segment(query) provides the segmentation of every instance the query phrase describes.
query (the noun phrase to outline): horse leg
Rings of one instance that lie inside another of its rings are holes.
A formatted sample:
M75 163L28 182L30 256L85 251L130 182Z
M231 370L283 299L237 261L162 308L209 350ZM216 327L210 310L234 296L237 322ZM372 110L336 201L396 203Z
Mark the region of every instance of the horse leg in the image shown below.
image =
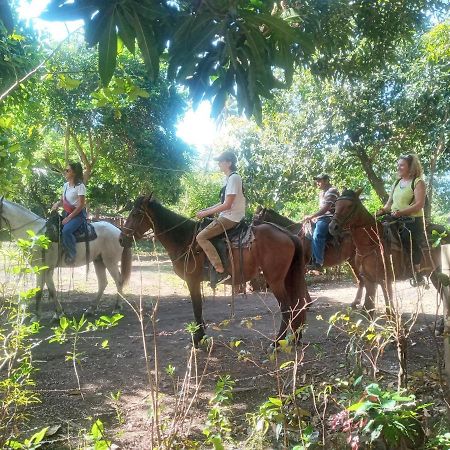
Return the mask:
M389 318L393 317L394 310L393 301L393 293L392 284L388 282L382 282L381 285L382 290L385 302L386 309L386 313Z
M442 291L443 291L443 287L441 283L437 274L438 273L440 273L440 268L439 271L433 271L430 275L430 279L433 285L436 289L440 298L442 301L446 301L445 297ZM437 319L435 323L435 329L434 331L436 336L442 336L444 333L444 329L445 325L443 316L442 316L438 318Z
M86 313L90 315L94 314L94 312L98 311L99 307L100 300L108 283L106 273L106 267L102 259L99 258L93 261L94 267L98 282L98 290L97 295L94 302L94 305L89 306Z
M292 327L291 319L293 316L293 310L290 304L289 296L283 283L272 284L268 283L271 289L273 294L277 300L280 308L281 314L281 322L279 330L275 339L274 344L276 346L278 341L284 339L287 333L290 326Z
M35 296L35 311L34 315L31 316L31 322L37 321L40 320L42 312L42 308L41 304L44 286L45 286L45 272L42 272L37 275L36 280L36 286L38 289Z
M47 286L49 295L49 301L53 302L54 306L54 311L51 321L58 321L64 315L64 311L60 302L58 301L56 288L54 282L53 275L54 277L54 268L49 268L46 272L44 276L44 281Z
M110 262L102 260L103 264L107 266L106 267L111 276L112 276L116 286L117 290L116 302L114 307L113 312L114 313L121 311L122 307L121 299L123 298L123 287L122 278L118 266L117 262L113 261ZM103 292L102 290L100 294L100 290L101 282L99 277L99 288L98 295L102 296ZM96 271L97 273L97 266L95 266ZM100 299L98 297L98 302Z
M302 337L302 328L305 322L306 318L306 312L309 308L309 304L303 302L302 303L300 299L295 306L292 312L292 329L294 330L296 343L299 343Z
M202 313L202 298L200 286L200 281L196 279L194 280L186 280L190 294L192 303L195 321L198 327L193 336L194 347L198 349L198 345L201 341L205 335L204 327L204 323Z
M360 305L362 299L364 287L364 283L365 284L363 275L359 272L357 267L353 259L351 259L347 261L352 271L353 275L355 278L358 286L356 295L352 303L351 304L351 308L355 310L357 306Z
M375 298L377 286L378 285L374 282L370 282L367 280L365 284L366 292L364 304L364 309L368 312L369 316L373 319L375 311Z

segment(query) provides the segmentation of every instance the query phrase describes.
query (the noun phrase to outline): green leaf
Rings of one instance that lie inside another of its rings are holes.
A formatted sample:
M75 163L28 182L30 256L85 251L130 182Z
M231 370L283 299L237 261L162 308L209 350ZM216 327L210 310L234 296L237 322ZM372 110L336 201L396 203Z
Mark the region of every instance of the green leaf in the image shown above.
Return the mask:
M132 25L129 21L130 14L126 15L122 5L119 5L117 9L116 16L117 20L118 30L120 36L128 50L129 50L133 55L135 51L135 47L136 33Z
M134 13L134 21L133 21L139 47L151 80L155 80L159 73L159 56L158 43L155 37L153 29L147 20L142 19L135 11Z
M282 400L277 397L269 397L269 399L270 403L271 403L277 406L281 407L282 405Z
M115 15L111 14L105 28L103 33L100 38L98 51L99 73L103 85L107 86L113 75L116 66L117 48L117 39L115 21Z

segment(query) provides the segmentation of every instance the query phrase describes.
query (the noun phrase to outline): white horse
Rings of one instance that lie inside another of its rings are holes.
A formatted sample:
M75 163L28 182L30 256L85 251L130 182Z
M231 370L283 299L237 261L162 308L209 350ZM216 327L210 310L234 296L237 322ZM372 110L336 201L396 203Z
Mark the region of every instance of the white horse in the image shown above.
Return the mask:
M128 281L131 273L131 251L121 246L119 240L121 230L107 222L102 221L93 223L98 238L89 242L89 262L93 262L98 280L98 290L94 308L97 309L100 299L108 283L106 273L106 268L113 278L118 292L116 301L115 310L120 309L121 305L120 301L124 284ZM27 230L31 230L37 234L44 234L46 230L46 220L40 217L24 207L6 200L1 196L0 201L0 229L7 229L15 239L28 238ZM41 264L49 267L37 276L37 285L40 289L36 296L36 314L38 319L41 314L41 302L43 287L47 285L50 300L55 303L55 313L54 318L60 317L63 313L62 307L57 300L55 284L53 280L54 268L59 267L67 267L61 253L59 243L52 243L47 250L37 252L36 259L42 260ZM86 242L76 243L76 259L73 266L81 266L86 265ZM121 272L118 265L122 257ZM93 312L94 307L90 307L88 312Z

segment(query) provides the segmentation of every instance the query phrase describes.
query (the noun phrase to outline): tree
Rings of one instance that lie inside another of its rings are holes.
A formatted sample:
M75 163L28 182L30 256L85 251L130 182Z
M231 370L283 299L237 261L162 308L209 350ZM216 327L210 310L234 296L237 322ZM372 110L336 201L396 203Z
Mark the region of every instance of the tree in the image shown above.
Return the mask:
M95 68L95 55L76 40L71 40L46 66L47 73L32 92L27 92L28 98L27 108L17 108L13 101L6 112L13 122L12 131L20 145L10 161L12 165L23 164L24 185L28 186L33 196L27 199L30 203L39 204L48 201L47 191L57 195L53 177L49 177L49 170L61 174L69 160L80 160L85 168L85 181L88 185L90 207L120 208L140 193L154 191L165 201L175 202L180 192L180 174L188 170L191 151L176 135L175 124L186 108L183 98L162 79L155 83L144 80L142 62L125 50L119 54L117 74L107 88L99 87L98 78ZM33 199L35 194L46 194L42 200ZM48 188L43 189L35 183L36 178ZM22 189L18 193L23 198L25 194Z
M394 51L399 42L410 37L425 17L425 12L435 7L440 2L424 0L411 0L403 2L388 0L377 3L376 7L368 0L309 1L281 1L275 5L269 0L177 0L170 2L159 0L112 0L104 3L93 0L51 0L43 17L50 20L84 19L86 43L91 46L98 46L98 68L103 84L107 85L115 72L118 36L131 52L135 51L136 39L146 65L148 76L153 80L159 76L161 58L168 61L168 79L187 85L195 105L205 98L213 99L213 115L217 116L222 110L229 96L236 98L239 110L261 122L261 98L271 98L273 89L291 85L295 63L311 66L316 72L328 74L342 72L354 75L370 70Z
M439 44L435 51L442 56L446 47L445 28L441 23L417 39L418 43L397 49L396 61L358 80L342 79L317 79L308 68L301 70L295 75L292 89L278 92L271 101L264 104L264 116L262 129L240 123L236 127L231 120L226 133L235 138L223 144L229 148L238 148L243 157L243 165L251 199L259 196L265 205L290 208L289 203L297 204L297 212L305 210L305 205L313 196L311 176L323 171L329 171L339 186L368 185L384 201L395 176L395 163L401 153L417 152L432 183L432 173L444 173L448 167L450 156L448 150L448 118L449 98L448 59L442 58L430 61L430 52L425 51L431 35Z

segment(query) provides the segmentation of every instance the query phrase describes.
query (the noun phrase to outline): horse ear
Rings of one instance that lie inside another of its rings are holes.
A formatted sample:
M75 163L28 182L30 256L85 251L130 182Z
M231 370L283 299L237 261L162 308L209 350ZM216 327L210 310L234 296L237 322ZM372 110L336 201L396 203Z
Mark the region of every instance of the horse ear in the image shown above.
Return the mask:
M259 214L263 209L264 208L260 205L258 205L255 211L255 214Z
M355 193L358 198L359 198L359 197L363 190L363 188L359 188L355 190Z

